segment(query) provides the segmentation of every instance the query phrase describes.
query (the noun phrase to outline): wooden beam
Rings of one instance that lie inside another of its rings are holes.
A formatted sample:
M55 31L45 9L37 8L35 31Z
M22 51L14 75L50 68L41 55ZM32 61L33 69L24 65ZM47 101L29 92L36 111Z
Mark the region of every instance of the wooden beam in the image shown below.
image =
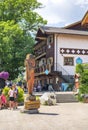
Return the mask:
M42 37L36 37L36 39L46 40L48 38Z
M83 26L88 24L88 12L87 12L83 19L81 23L82 26L83 24Z

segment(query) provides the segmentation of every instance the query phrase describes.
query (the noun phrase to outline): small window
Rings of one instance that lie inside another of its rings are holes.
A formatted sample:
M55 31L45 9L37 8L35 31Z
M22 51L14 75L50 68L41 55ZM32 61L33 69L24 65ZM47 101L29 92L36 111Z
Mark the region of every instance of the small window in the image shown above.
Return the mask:
M49 49L50 49L52 45L51 45L53 42L53 36L49 36L48 38L47 45Z
M64 65L69 66L73 66L74 64L74 58L72 57L64 57Z
M53 43L53 36L50 36L48 39L49 44L50 43Z

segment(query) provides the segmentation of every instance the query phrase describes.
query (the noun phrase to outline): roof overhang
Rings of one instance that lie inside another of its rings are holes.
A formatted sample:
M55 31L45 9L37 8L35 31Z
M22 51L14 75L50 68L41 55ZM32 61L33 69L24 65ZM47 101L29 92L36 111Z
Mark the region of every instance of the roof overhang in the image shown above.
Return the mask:
M84 26L88 25L88 10L82 20L81 25Z
M84 31L74 30L69 29L57 28L53 28L49 29L50 30L46 29L45 32L47 34L65 34L78 35L88 36L88 31Z

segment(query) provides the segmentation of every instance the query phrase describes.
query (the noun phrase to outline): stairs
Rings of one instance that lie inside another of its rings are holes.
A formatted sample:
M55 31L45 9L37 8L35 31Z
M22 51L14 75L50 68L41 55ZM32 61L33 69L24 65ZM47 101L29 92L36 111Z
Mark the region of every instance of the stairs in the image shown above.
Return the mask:
M56 72L65 82L70 83L74 83L74 77L73 79L74 76L69 74L60 64L57 63L53 66L56 66L56 70L53 71Z
M72 102L78 102L78 100L75 98L75 95L73 94L73 92L68 92L66 91L66 92L55 92L56 96L57 103L72 103ZM36 96L39 96L39 97L42 96L44 93L47 93L47 92L36 92L34 93ZM49 92L48 93L49 93Z
M74 92L57 92L56 95L57 103L67 103L74 102L78 102L78 101L73 93Z

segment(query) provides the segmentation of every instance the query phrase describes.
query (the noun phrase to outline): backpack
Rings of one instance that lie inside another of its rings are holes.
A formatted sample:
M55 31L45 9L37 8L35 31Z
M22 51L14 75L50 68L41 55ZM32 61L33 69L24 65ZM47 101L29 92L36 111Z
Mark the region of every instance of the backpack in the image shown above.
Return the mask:
M16 98L18 95L18 89L16 87L14 91L16 94Z

